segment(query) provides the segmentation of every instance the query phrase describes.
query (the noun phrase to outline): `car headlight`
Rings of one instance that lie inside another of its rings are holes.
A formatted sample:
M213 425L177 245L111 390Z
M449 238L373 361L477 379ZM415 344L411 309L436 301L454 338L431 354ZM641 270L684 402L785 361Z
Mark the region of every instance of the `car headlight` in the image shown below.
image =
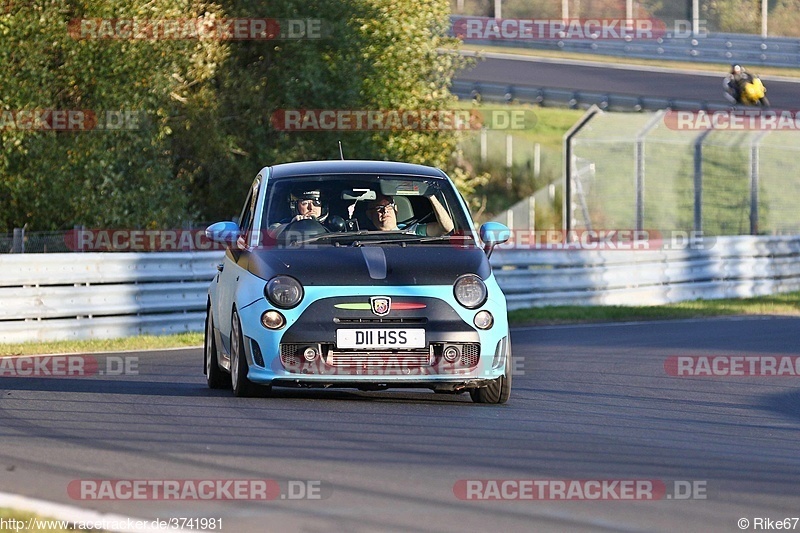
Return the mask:
M471 274L467 274L458 278L454 285L454 294L457 301L463 306L470 309L478 307L486 301L488 292L484 283L478 275Z
M302 299L304 294L302 286L297 280L291 277L281 275L273 278L268 282L265 288L265 295L270 302L276 307L287 309L292 308L298 305Z

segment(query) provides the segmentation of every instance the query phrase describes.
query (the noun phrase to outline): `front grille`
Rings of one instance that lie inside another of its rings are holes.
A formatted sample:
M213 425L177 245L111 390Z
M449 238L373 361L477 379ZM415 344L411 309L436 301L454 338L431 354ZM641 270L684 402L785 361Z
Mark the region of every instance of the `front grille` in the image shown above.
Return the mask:
M332 320L337 324L427 324L427 318L349 318L344 318L336 317Z
M478 363L480 355L480 344L464 344L463 347L461 357L461 363L463 366L470 367L476 366Z
M327 363L332 366L341 367L356 367L379 368L389 369L394 368L403 369L415 367L431 366L432 358L429 352L374 352L366 353L344 352L331 351Z
M280 344L280 355L282 364L286 367L295 367L300 365L301 355L299 351L300 346L292 344Z

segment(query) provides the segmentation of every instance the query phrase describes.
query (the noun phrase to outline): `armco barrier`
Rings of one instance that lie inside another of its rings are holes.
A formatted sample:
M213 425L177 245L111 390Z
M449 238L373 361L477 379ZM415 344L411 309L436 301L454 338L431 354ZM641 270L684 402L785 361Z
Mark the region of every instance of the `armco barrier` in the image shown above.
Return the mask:
M654 305L689 300L746 297L800 290L800 237L766 237L732 236L705 240L691 248L668 250L626 251L614 250L595 251L585 250L566 251L552 250L498 250L492 257L495 274L506 295L510 309L555 305Z
M162 334L202 330L207 288L223 255L219 252L189 253L90 253L3 255L0 260L0 342L124 337L139 334ZM541 250L498 248L491 257L495 274L506 295L510 309L551 305L652 305L685 300L743 297L800 290L800 237L761 237L739 236L706 240L692 248L639 251Z
M81 253L0 255L0 342L14 342L123 337L144 334L164 334L203 330L207 289L222 258L222 252L187 253Z

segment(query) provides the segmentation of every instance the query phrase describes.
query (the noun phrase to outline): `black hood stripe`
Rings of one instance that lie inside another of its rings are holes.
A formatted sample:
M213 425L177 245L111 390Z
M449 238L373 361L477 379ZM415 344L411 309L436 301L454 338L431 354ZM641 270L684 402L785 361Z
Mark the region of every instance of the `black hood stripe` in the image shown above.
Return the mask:
M367 266L370 278L377 280L382 280L386 278L387 274L387 265L386 256L382 247L365 246L361 248L363 256Z

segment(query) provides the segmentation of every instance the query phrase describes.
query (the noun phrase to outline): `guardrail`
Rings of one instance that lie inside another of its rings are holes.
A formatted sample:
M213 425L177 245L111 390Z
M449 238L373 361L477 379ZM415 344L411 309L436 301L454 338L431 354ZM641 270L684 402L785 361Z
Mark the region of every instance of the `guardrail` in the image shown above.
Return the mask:
M517 86L508 84L475 82L462 80L453 80L451 93L462 99L472 99L479 98L483 101L494 102L509 102L514 101L554 106L586 109L594 105L606 111L655 111L669 108L675 110L701 110L713 111L730 109L730 105L718 102L711 102L699 100L690 100L644 97L585 91L575 91L542 87Z
M766 237L732 236L698 241L692 248L632 251L612 250L497 250L492 257L495 274L506 295L509 309L554 305L655 305L688 300L748 297L800 290L800 237Z
M222 252L186 253L85 253L0 255L0 268L4 274L0 278L0 343L124 337L142 334L164 334L203 330L207 287L222 257Z
M0 303L0 343L14 342L121 337L134 335L202 331L207 288L223 255L219 252L186 253L107 253L12 255L0 256ZM497 279L505 292L510 309L550 305L653 305L684 300L755 296L800 289L800 237L761 237L739 236L700 241L692 248L646 251L534 250L498 248L491 258Z

